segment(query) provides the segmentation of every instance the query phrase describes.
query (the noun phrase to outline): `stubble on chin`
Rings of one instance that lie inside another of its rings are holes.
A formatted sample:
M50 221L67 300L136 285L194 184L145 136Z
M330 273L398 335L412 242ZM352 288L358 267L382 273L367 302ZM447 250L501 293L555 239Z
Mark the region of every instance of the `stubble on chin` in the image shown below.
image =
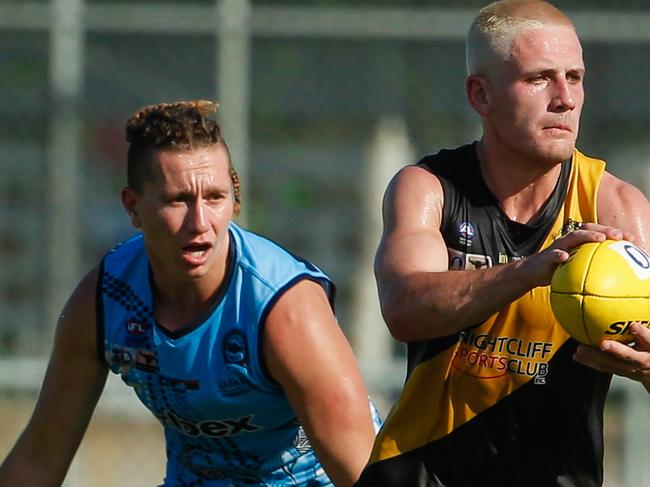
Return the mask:
M571 158L575 150L576 145L576 141L574 137L551 138L552 137L540 137L532 151L536 154L530 154L540 161L549 164L556 164Z
M563 141L558 141L554 143L550 143L547 150L546 158L549 162L553 162L555 163L564 161L572 157L575 149L575 141L570 141L567 140Z

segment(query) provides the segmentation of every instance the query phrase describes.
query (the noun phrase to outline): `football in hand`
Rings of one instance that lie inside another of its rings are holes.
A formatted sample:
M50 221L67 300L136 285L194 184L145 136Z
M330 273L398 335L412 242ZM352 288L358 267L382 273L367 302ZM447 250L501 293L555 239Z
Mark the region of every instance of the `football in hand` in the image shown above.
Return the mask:
M586 243L572 250L569 259L557 267L552 278L550 296L551 306L555 317L568 334L581 343L597 347L604 338L629 343L633 338L629 330L630 323L638 322L650 328L650 258L644 250L628 241L607 240L603 242Z

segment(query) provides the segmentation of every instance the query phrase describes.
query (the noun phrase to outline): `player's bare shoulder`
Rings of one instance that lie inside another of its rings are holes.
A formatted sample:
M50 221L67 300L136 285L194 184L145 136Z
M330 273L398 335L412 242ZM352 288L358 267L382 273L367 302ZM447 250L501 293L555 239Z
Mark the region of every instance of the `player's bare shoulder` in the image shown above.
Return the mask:
M58 319L57 328L57 339L66 341L68 346L76 349L85 354L96 354L97 324L97 294L98 279L100 272L98 266L86 274L78 284L66 303Z
M417 191L426 193L431 191L442 193L442 187L437 176L432 173L426 166L419 164L414 164L403 167L395 174L388 187L388 191L400 191L404 188L407 193L417 192Z
M598 193L598 223L615 227L632 233L642 241L636 243L643 244L649 239L650 204L646 196L638 187L615 176L609 172L605 172L601 181Z
M386 222L413 221L426 226L433 225L436 229L442 214L442 207L444 202L442 186L439 179L424 166L420 165L409 165L399 170L389 184L384 197L384 215Z

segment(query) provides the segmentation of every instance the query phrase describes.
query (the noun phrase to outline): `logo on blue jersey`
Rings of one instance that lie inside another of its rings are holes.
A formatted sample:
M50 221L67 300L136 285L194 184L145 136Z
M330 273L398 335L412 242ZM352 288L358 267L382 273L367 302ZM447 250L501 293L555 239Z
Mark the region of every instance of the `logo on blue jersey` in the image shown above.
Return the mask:
M157 355L155 351L142 349L137 352L136 361L136 368L148 372L156 372L159 370L158 363Z
M298 451L301 455L309 452L312 448L308 438L302 427L303 426L299 426L298 431L293 441L293 445Z
M186 435L195 437L200 436L206 436L215 438L238 435L245 432L253 432L262 428L252 423L253 415L248 415L237 418L233 418L217 420L196 421L182 417L167 409L157 416L160 421L167 427L171 427Z
M138 320L132 318L127 321L126 325L127 333L132 336L139 336L144 335L147 331L150 326Z
M224 368L224 373L228 377L219 381L218 384L219 389L224 396L235 396L249 392L252 388L252 386L246 378L238 374L235 374L228 370L229 365ZM229 366L233 368L238 366Z
M130 349L126 348L117 347L113 347L108 354L109 359L109 363L115 364L119 366L129 366L133 363L135 354L135 350Z
M231 330L225 337L223 341L222 346L224 356L224 360L227 365L229 363L242 364L247 360L247 345L245 335L239 330Z

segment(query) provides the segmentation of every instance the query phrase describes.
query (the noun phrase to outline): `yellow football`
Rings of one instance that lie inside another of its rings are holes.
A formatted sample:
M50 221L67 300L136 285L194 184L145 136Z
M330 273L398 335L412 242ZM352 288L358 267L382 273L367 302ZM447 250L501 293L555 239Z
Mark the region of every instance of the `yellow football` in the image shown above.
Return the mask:
M571 251L569 259L557 267L552 278L550 298L552 310L558 322L575 340L588 345L597 346L604 338L628 343L633 338L628 328L630 324L637 321L650 328L650 258L644 250L628 241L623 240L619 241L608 240L603 242L584 244Z

